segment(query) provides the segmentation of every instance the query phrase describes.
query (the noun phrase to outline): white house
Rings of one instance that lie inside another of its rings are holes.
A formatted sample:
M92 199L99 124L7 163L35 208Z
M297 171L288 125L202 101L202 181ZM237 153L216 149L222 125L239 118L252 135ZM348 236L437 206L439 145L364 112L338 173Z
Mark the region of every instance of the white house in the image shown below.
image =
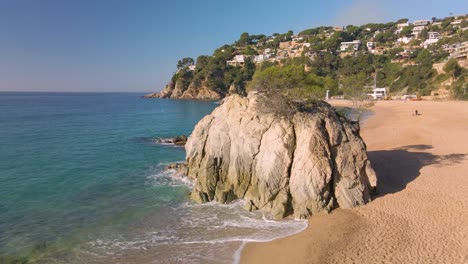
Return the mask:
M428 39L441 39L441 36L439 32L428 32Z
M410 25L409 23L399 23L401 24L397 24L397 28L395 32L395 34L398 34L396 35L400 34L403 29L404 28Z
M227 65L236 66L240 66L244 65L245 59L246 56L244 55L235 55L233 59L234 60L231 60L227 61Z
M272 49L270 48L266 48L263 53L264 54L268 54L272 52Z
M347 51L348 49L352 49L356 51L359 50L361 43L361 41L359 40L353 40L355 41L347 42L341 42L340 49L341 52Z
M407 44L414 38L412 37L405 37L407 36L399 38L397 40L398 43L402 43Z
M400 23L398 24L397 25L397 29L403 29L405 27L411 25L408 23Z
M462 22L461 18L460 20L455 20L450 23L450 25L455 26L459 26Z
M437 43L441 37L440 33L438 32L428 32L428 36L426 40L422 45L425 48L427 48L427 46Z
M424 48L426 48L430 45L437 43L440 40L438 39L427 39L420 45Z
M270 58L270 54L262 54L254 56L254 62L256 63L260 63L265 61L269 59Z
M375 42L367 42L366 45L369 51L370 50L374 50L376 48L376 44L378 43Z
M462 43L458 43L454 45L452 45L452 49L450 51L450 57L453 58L457 59L457 60L462 67L468 67L468 41L466 41Z
M187 68L191 71L194 71L196 67L196 65L191 65Z
M430 22L429 20L416 20L418 21L414 21L413 24L415 27L420 26L426 26L431 23Z
M425 28L425 26L415 26L413 29L412 34L416 36L417 38L420 35Z
M374 100L385 98L387 95L386 88L373 88L372 91L373 93L368 94L368 95L373 97Z
M299 42L303 40L303 37L301 36L292 36L292 41L294 41Z

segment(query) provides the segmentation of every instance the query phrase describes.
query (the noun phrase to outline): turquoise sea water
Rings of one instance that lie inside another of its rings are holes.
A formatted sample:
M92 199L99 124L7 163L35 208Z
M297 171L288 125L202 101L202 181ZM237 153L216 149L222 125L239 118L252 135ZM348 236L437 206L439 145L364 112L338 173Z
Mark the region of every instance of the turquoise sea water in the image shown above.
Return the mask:
M183 161L185 154L184 149L168 145L156 145L151 139L191 133L194 126L203 116L211 112L217 105L213 102L142 99L139 93L0 93L0 262L19 260L26 262L53 263L181 263L190 260L196 262L234 262L240 247L247 241L264 241L299 231L305 227L305 222L293 221L274 222L259 212L249 213L244 211L239 203L226 206L212 204L195 206L187 197L192 184L163 169L170 162Z

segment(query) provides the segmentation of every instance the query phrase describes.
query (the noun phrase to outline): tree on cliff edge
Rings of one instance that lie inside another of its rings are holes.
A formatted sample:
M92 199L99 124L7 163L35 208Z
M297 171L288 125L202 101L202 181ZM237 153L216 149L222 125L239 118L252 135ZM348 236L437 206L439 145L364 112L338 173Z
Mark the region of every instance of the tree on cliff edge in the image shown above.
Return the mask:
M195 63L193 58L189 57L185 57L187 58L184 58L178 61L177 65L177 69L181 69L189 66L194 64Z

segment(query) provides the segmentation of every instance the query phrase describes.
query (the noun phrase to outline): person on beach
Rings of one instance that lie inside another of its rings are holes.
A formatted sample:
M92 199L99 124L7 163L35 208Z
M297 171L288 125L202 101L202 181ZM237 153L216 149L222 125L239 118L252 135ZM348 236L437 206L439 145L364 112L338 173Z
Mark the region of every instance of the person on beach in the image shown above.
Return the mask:
M418 116L419 114L418 110L416 108L415 113L415 115Z

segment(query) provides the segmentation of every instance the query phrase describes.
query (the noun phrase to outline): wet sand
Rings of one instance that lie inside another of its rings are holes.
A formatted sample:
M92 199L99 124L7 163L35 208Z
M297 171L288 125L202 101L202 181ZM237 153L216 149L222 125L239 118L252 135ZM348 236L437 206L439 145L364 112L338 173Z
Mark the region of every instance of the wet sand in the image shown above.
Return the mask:
M308 228L303 232L296 235L265 243L250 243L245 246L241 258L241 263L468 263L468 102L428 102L379 101L372 109L375 114L362 125L361 134L367 144L369 157L377 173L379 194L372 202L362 207L348 210L338 209L329 214L316 215L310 218ZM421 115L413 115L416 108Z

